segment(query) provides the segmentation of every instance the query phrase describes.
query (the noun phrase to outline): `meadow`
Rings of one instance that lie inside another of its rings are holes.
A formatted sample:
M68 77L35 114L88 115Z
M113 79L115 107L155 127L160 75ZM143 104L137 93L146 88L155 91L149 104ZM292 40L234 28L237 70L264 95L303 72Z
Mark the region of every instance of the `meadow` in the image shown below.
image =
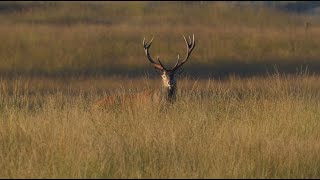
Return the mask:
M240 6L225 2L119 2L0 2L0 178L320 178L320 132L320 85L319 68L320 28L315 16L291 13L263 6L253 7L246 4ZM196 35L196 47L188 62L184 66L185 71L178 80L177 102L165 108L156 103L146 104L128 101L118 106L104 109L91 109L92 103L106 96L159 88L161 79L154 71L144 54L142 44L143 37L150 39L155 36L151 51L153 56L159 55L168 67L176 62L177 53L184 57L185 47L182 35ZM311 27L305 27L307 21Z

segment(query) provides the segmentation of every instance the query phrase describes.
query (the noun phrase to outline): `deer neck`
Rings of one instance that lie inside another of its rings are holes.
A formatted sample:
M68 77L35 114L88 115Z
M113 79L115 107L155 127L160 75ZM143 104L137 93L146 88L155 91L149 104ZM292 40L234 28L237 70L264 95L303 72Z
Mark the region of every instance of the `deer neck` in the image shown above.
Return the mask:
M168 86L162 86L161 90L162 94L162 95L165 99L166 101L171 102L175 101L176 99L176 85L169 88Z

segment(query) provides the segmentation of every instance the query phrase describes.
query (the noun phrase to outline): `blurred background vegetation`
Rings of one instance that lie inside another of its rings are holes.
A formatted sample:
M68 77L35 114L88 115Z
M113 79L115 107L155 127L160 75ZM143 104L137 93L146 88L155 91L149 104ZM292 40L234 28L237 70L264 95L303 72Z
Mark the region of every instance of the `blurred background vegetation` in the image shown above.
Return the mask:
M144 54L142 43L144 36L148 40L155 36L153 44L150 50L153 57L160 56L167 67L175 65L177 55L185 56L185 45L182 35L190 35L195 34L197 45L188 63L184 65L189 73L202 76L233 74L245 75L262 74L275 70L294 74L304 68L313 73L320 73L320 47L319 8L320 2L271 1L265 2L252 1L248 2L208 2L204 1L190 2L79 2L43 2L39 1L19 2L0 2L0 74L4 76L21 75L45 75L49 76L70 75L129 75L149 73L154 71Z

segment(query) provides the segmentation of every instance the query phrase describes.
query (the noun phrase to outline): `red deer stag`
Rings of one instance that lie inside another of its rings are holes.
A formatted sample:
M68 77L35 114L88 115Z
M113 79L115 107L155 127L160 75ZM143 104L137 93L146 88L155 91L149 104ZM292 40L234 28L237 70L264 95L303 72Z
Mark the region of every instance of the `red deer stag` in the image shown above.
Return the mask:
M153 91L155 90L149 90L137 93L117 95L111 95L103 99L96 102L94 106L103 107L110 105L121 103L126 101L129 99L134 100L134 102L139 101L148 102L153 101L168 102L173 103L176 99L176 95L177 85L176 76L179 69L188 59L195 46L194 34L191 39L190 35L188 40L183 36L187 46L187 54L184 60L181 63L178 54L178 59L176 63L173 68L169 69L165 68L158 55L157 59L158 63L153 60L149 52L149 49L152 43L153 38L148 42L145 41L145 37L143 40L143 45L145 53L148 59L157 71L161 73L162 81L162 87L159 92L159 90Z

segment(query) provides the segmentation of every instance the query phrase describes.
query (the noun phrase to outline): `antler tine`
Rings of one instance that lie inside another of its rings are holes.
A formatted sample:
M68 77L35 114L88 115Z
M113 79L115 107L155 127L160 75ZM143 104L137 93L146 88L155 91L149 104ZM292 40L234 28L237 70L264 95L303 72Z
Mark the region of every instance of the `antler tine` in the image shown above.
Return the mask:
M189 42L187 43L189 48L188 51L189 49L188 53L190 50L190 53L193 49L195 45L194 35L193 33L193 37L192 41L190 35L189 38L190 44Z
M184 39L187 45L187 55L185 59L180 63L179 62L179 54L178 56L178 60L176 64L171 70L174 71L181 67L188 59L195 46L195 42L194 35L193 33L193 37L192 40L190 36L188 37L189 39L189 41L186 39L184 35L183 36Z
M176 65L175 63L173 70L179 63L180 59L179 58L179 53L178 55L178 59L176 63Z
M145 42L145 36L143 40L143 44L145 48L149 48L151 45L154 38L154 35L151 40L149 42Z
M161 70L165 70L165 69L158 57L158 60L160 64L158 64L155 62L154 61L150 55L149 50L150 47L154 38L153 36L152 38L149 42L145 42L145 37L143 40L143 44L145 52L146 55L149 61L153 64L155 68Z
M160 60L159 56L157 56L157 59L159 63L164 70L167 70L163 65L161 61Z
M188 48L190 44L189 45L189 41L183 34L183 37L187 45ZM189 36L188 36L189 38L191 37Z

